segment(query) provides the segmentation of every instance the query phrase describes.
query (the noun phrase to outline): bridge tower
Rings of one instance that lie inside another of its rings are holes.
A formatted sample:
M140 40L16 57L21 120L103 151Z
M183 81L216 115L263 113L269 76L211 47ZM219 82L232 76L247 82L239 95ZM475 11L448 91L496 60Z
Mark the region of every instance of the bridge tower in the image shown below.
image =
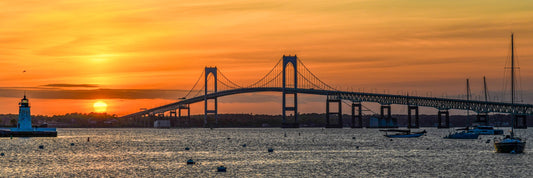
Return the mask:
M213 93L217 93L217 68L215 67L205 67L205 73L204 79L205 83L204 87L205 91L204 96L204 127L207 127L207 117L209 113L213 113L215 117L215 126L218 126L218 101L216 97L210 99L207 97L208 93L208 78L210 74L212 74L214 78L214 86ZM211 111L208 107L208 100L213 100L214 104L214 107Z
M283 76L282 83L282 113L283 121L282 123L284 128L295 128L299 127L298 120L298 115L297 88L298 84L297 79L298 72L297 70L297 66L298 60L296 55L292 56L285 56L284 54L283 59L283 71L282 78ZM287 66L292 63L293 79L293 84L294 86L288 86L287 75ZM294 113L294 123L288 123L286 117L287 119L287 111L293 111ZM292 95L293 97L293 105L291 106L287 106L287 95ZM292 88L293 87L293 90L289 90Z

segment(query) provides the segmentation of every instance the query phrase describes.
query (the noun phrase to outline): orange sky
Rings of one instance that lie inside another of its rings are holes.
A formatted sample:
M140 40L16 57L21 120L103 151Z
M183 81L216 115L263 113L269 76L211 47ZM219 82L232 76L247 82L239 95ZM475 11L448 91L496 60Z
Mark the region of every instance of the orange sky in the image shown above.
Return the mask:
M92 112L95 101L102 100L108 104L108 112L123 115L139 110L173 102L192 86L205 66L218 66L230 79L246 85L262 77L285 54L297 54L306 65L324 81L340 88L350 88L392 93L406 92L437 96L462 94L465 89L465 78L471 78L472 92L479 95L482 85L482 76L487 76L489 88L495 92L503 89L503 69L510 52L509 47L511 31L515 33L518 59L520 60L522 87L526 96L524 102L533 103L531 95L533 74L533 1L436 1L414 0L405 1L375 0L337 1L252 1L246 0L224 1L121 1L0 1L0 94L0 113L16 113L18 101L26 89L33 107L32 113L50 115L71 112ZM280 114L280 102L262 100L265 96L279 94L253 94L223 98L220 112ZM314 112L325 109L320 97L308 97L301 112ZM193 111L200 112L202 105L197 105ZM244 96L254 101L242 100Z

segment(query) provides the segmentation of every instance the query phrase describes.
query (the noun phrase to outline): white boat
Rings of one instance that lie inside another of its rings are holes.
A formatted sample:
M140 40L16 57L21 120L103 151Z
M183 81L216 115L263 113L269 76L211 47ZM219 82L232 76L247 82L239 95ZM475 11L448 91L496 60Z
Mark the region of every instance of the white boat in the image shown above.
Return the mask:
M384 136L391 138L414 138L422 136L426 134L427 133L426 130L421 131L417 132L411 132L411 130L393 129L390 129L386 130L379 130L387 133ZM389 134L389 132L393 132L396 134Z
M501 129L494 129L494 127L492 126L474 126L473 128L468 130L468 133L473 133L481 135L501 135L503 134L503 130Z

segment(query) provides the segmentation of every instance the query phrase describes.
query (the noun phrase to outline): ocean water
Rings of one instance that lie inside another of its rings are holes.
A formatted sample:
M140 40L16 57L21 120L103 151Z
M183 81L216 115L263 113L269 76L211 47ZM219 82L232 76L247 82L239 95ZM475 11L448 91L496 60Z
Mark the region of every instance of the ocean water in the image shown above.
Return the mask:
M377 129L339 129L305 128L294 129L266 128L170 129L127 128L113 129L58 129L58 138L0 138L0 152L5 155L0 157L0 177L188 177L192 176L203 177L531 177L533 173L532 156L533 146L528 142L524 154L507 154L495 153L492 140L496 136L482 136L476 140L456 140L442 139L450 130L446 129L424 128L428 131L427 135L419 138L387 138ZM532 129L516 131L524 138L530 138L533 134ZM216 168L221 165L227 166L227 172L216 172ZM198 163L194 165L186 165L187 159L193 159ZM272 153L267 152L268 148L275 149Z

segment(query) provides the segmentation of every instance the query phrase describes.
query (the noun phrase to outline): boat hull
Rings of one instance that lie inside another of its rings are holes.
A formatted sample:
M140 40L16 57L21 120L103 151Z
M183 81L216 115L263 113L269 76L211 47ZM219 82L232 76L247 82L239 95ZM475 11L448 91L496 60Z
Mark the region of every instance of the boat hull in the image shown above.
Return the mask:
M460 133L458 134L451 134L443 138L448 139L478 139L479 135L480 134Z
M514 151L514 153L523 153L523 150L524 152L526 142L513 142L511 143L495 143L494 145L497 153L510 153Z
M386 137L391 138L414 138L419 137L425 134L423 133L415 133L417 134L413 134L399 135L385 135Z
M468 131L471 133L475 133L481 135L503 135L503 130L499 129L489 130L476 129Z

